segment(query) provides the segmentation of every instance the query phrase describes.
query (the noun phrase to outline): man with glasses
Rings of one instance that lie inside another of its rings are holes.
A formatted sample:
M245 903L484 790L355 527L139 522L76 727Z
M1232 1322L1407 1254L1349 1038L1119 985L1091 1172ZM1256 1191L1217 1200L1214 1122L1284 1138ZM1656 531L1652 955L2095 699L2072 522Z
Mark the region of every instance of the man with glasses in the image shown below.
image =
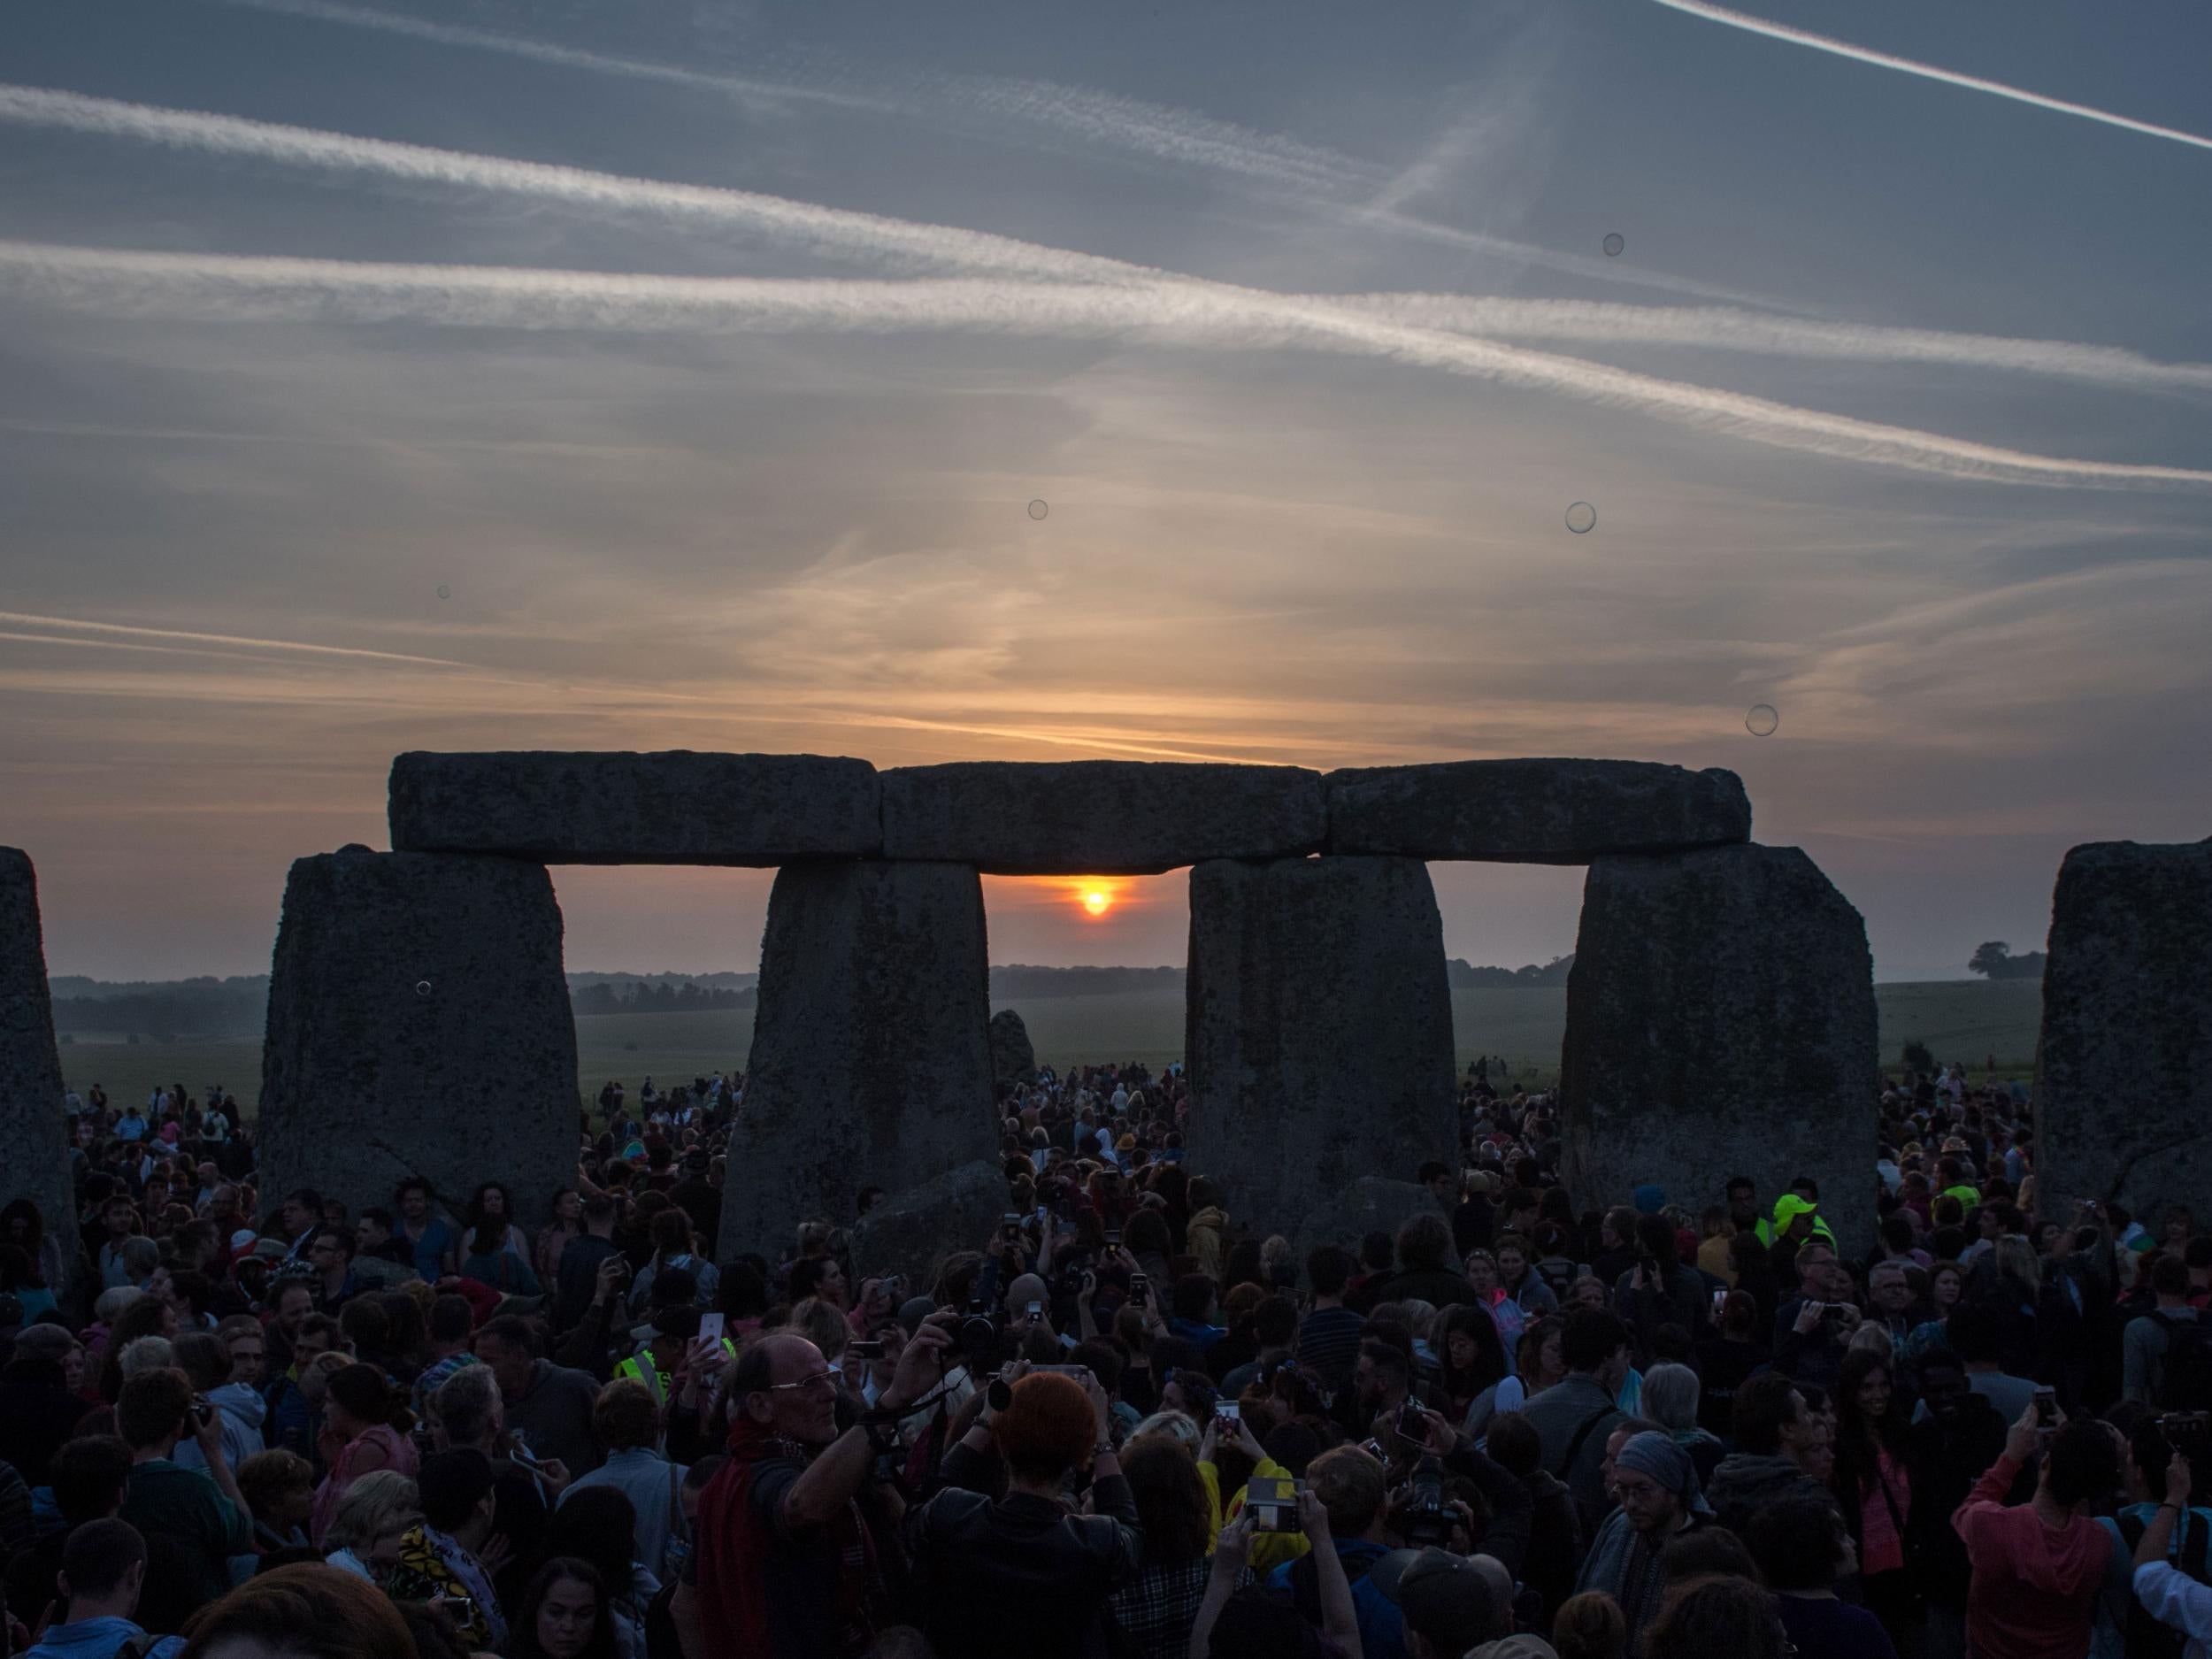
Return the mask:
M1632 1436L1614 1460L1609 1487L1619 1507L1598 1531L1576 1584L1577 1592L1601 1591L1612 1596L1622 1610L1628 1629L1627 1652L1641 1652L1643 1633L1658 1613L1665 1582L1663 1555L1676 1536L1711 1524L1711 1510L1703 1499L1692 1460L1686 1452L1664 1432L1647 1432Z
M319 1229L307 1246L305 1255L312 1276L310 1281L315 1311L334 1315L358 1293L358 1284L352 1268L355 1248L354 1238L343 1227L326 1225Z
M941 1354L954 1343L950 1315L939 1315L915 1332L873 1410L840 1430L840 1388L833 1370L814 1343L792 1333L770 1334L748 1348L733 1371L730 1459L700 1498L696 1525L697 1546L671 1608L685 1659L798 1659L861 1652L872 1638L884 1586L879 1536L893 1519L874 1477L879 1458L896 1452L895 1421L927 1397L941 1375Z

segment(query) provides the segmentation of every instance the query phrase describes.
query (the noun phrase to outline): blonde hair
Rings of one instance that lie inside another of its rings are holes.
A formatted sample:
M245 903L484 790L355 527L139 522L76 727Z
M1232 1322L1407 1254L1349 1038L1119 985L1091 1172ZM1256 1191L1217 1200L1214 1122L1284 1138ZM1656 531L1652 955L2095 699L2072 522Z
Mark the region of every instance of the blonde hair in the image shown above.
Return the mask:
M833 1364L841 1358L852 1333L845 1315L832 1303L815 1297L808 1297L793 1306L786 1329L811 1340L826 1361Z
M1994 1243L1993 1253L1996 1263L2001 1271L2018 1279L2039 1289L2042 1280L2040 1263L2032 1245L2024 1238L2016 1234L2006 1234Z
M357 1477L347 1488L337 1507L322 1543L326 1549L332 1550L373 1543L379 1539L410 1528L421 1519L419 1490L415 1480L394 1470L378 1470Z

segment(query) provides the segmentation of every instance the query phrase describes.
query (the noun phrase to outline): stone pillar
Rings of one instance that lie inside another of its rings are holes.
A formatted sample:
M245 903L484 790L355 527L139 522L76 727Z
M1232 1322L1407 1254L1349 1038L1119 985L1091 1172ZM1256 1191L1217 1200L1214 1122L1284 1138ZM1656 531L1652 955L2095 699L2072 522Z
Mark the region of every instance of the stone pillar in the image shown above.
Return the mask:
M1194 1093L1187 1133L1187 1167L1222 1186L1233 1228L1287 1234L1300 1244L1357 1236L1355 1184L1368 1176L1411 1183L1424 1161L1451 1158L1456 1138L1452 1016L1439 912L1425 864L1404 857L1331 856L1259 863L1213 861L1191 871L1186 1053Z
M1728 1178L1748 1174L1766 1210L1799 1174L1817 1182L1823 1217L1849 1254L1870 1247L1874 1233L1878 1087L1876 1010L1863 921L1801 849L1746 844L1657 857L1601 857L1589 866L1569 995L1563 1061L1563 1178L1578 1207L1628 1202L1636 1186L1651 1181L1694 1214L1723 1200Z
M420 1176L457 1219L477 1184L496 1179L508 1185L524 1225L543 1222L557 1188L575 1184L580 1126L576 1041L562 963L563 920L545 867L506 857L379 852L356 846L295 861L288 881L272 969L259 1115L264 1201L304 1185L358 1208L388 1203L401 1178Z
M15 848L0 848L0 1202L27 1196L39 1206L49 1239L60 1241L62 1271L73 1275L81 1255L75 1238L76 1204L69 1165L63 1103L65 1087L55 1037L35 872L28 856ZM52 1286L58 1294L66 1295L69 1285Z
M732 1141L720 1234L720 1257L756 1249L773 1260L802 1219L851 1226L862 1187L877 1184L895 1198L972 1163L995 1168L997 1154L984 908L979 874L969 864L856 862L785 864L770 896L745 1100ZM945 1249L981 1248L985 1238L945 1236Z
M2180 844L2097 843L2070 849L2057 878L2043 982L2043 1010L2035 1090L2037 1202L2043 1217L2066 1220L2077 1198L2121 1202L2155 1233L2170 1207L2187 1207L2201 1230L2212 1204L2212 841Z

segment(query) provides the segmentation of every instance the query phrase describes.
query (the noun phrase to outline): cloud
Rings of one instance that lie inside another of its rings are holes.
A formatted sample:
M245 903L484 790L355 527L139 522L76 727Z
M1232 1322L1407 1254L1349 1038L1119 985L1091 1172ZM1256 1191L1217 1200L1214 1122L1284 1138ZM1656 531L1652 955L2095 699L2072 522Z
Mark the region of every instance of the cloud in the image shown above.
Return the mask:
M2149 136L2212 150L2212 138L2162 126L1866 48L1708 4L1703 0L1656 0L1656 4L1709 21L1874 65Z
M1137 286L938 278L896 282L820 279L695 278L503 267L451 266L131 251L0 242L0 285L31 301L111 313L175 314L235 319L297 319L521 328L773 332L958 332L1097 339L1229 350L1299 349L1352 354L1649 415L1701 430L1824 456L1990 482L2094 487L2212 486L2212 471L2049 457L1833 414L1379 318L1330 302L1163 274Z
M1848 361L1942 364L2077 380L2128 389L2212 390L2212 364L2164 362L2121 347L1795 319L1728 308L1660 307L1551 299L1519 299L1412 293L1310 296L1318 301L1415 326L1494 337L1670 346Z

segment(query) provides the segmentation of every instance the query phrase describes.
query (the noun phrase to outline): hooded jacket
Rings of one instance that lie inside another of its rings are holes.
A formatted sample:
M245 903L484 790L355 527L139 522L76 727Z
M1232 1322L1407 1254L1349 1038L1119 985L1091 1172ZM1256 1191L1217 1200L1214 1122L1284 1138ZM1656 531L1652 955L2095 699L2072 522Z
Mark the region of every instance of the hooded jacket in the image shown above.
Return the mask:
M1759 1508L1784 1498L1816 1496L1834 1506L1836 1501L1829 1489L1805 1473L1794 1461L1785 1455L1736 1453L1723 1458L1705 1487L1705 1495L1721 1525L1742 1536L1748 1536L1749 1519Z
M1225 1261L1224 1235L1229 1220L1225 1211L1217 1205L1207 1205L1192 1215L1186 1227L1187 1251L1197 1263L1199 1271L1219 1283L1223 1276Z
M2062 1527L2049 1527L2031 1503L2008 1507L2003 1501L2020 1469L2009 1455L2000 1455L1954 1514L1951 1524L1964 1543L1972 1569L1968 1597L1967 1633L1972 1651L2006 1659L2077 1659L2089 1648L2092 1615L2115 1547L2113 1536L2092 1518L2074 1516Z

